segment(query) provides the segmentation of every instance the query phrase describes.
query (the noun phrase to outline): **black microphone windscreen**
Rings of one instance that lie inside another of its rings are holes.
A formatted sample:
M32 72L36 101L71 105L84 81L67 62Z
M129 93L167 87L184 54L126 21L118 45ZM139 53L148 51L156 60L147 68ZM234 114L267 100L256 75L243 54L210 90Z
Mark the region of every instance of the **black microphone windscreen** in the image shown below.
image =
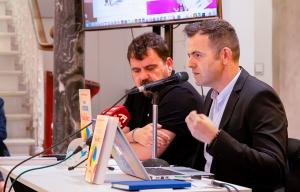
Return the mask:
M187 72L180 72L173 74L178 77L178 81L181 82L187 81L189 78L189 76Z
M126 93L129 94L133 94L145 91L157 91L163 87L169 85L173 85L179 83L181 83L187 81L189 77L187 72L179 72L177 73L176 73L167 78L155 81L149 83L139 87L135 87L131 89Z

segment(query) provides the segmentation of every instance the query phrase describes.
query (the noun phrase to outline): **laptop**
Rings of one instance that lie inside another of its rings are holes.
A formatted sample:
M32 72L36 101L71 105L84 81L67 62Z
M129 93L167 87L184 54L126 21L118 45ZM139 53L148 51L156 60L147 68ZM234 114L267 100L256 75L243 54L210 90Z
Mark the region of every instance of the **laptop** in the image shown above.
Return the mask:
M116 133L115 140L112 151L112 155L115 160L117 164L123 172L129 175L145 180L171 179L175 179L182 180L189 179L193 177L212 177L213 174L201 171L186 167L144 167L131 147L119 126Z

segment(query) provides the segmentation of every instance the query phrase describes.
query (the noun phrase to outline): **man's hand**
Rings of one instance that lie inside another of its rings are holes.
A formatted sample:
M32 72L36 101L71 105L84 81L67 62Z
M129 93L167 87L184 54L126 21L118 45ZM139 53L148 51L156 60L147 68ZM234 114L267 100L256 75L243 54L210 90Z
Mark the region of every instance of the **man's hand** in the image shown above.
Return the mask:
M130 128L126 126L122 128L123 133L126 134L130 132Z
M0 181L0 192L4 192L4 181Z
M146 147L148 147L152 146L152 139L153 127L152 123L151 123L141 128L137 128L134 132L134 133L133 137L136 142ZM169 143L171 139L163 130L161 125L159 123L157 126L157 146L160 147L165 145Z
M197 114L196 111L192 111L186 118L185 121L193 137L194 137L198 140L205 143L210 144L212 141L216 136L218 132L218 128L215 127L213 123L206 115L202 114Z

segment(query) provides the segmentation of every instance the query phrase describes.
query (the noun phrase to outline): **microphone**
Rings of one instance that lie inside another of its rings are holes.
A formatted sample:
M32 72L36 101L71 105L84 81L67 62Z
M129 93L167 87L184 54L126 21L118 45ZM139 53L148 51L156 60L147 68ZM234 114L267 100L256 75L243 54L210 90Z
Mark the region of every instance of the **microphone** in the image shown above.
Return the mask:
M131 117L130 114L125 106L124 106L121 105L117 106L110 108L104 110L101 114L101 115L105 115L117 117L119 118L119 126L121 129L126 126L129 122Z
M105 115L117 117L119 118L119 126L121 129L126 126L127 126L131 118L130 114L126 107L122 105L118 105L120 106L116 106L105 109L104 111L99 114L104 115ZM93 135L92 135L85 141L85 145L86 145L90 147L92 142Z
M187 72L179 72L167 78L152 82L149 83L139 87L135 87L129 90L127 94L135 94L140 92L149 91L157 91L163 87L169 85L171 85L181 83L187 81L189 77Z
M117 117L119 118L119 127L122 128L126 126L127 126L128 122L129 122L131 117L130 114L125 106L119 105L120 106L116 106L105 109L104 111L99 114L104 115L105 115ZM68 167L68 169L69 171L74 169L86 161L89 158L86 158L84 159L75 165L73 166ZM92 142L93 136L92 134L85 142L85 146L86 145L90 147Z

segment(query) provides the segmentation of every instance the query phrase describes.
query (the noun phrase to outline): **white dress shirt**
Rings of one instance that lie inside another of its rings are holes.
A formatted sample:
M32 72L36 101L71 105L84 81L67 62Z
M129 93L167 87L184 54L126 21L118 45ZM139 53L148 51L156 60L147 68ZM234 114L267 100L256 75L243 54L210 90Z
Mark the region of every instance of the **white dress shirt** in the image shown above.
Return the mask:
M213 90L211 96L211 97L213 100L211 108L210 107L209 117L212 121L215 127L219 127L224 111L230 95L237 80L241 72L240 70L239 72L219 94L216 90ZM204 149L204 156L206 160L205 168L205 172L210 172L212 160L213 159L211 155L206 151L207 144L205 142Z

